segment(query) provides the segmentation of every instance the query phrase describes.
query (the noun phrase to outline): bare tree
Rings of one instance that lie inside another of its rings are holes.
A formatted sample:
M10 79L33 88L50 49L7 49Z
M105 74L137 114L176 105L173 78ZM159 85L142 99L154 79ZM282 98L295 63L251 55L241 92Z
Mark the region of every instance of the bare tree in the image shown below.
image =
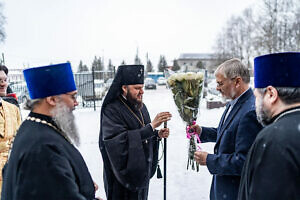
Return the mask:
M295 21L298 21L296 14L294 10L295 0L262 0L262 5L259 10L260 15L258 16L256 30L256 39L254 43L255 48L257 54L270 53L285 51L291 51L297 49L297 45L295 42L295 38L297 36L293 34L294 30Z
M252 57L254 50L252 43L254 36L253 30L255 23L253 19L252 13L252 9L250 8L245 10L241 16L234 16L229 19L226 26L223 31L218 37L216 43L217 54L221 62L224 60L234 57L238 58L245 62L250 68L250 58Z
M0 4L0 42L3 42L6 36L5 31L4 24L6 23L6 19L2 13L2 10L3 6L1 2Z
M295 17L296 21L294 22L292 26L292 31L293 29L292 33L295 39L295 41L294 41L297 47L297 51L300 51L300 5L295 12Z
M246 8L240 16L233 16L228 20L226 25L218 36L215 45L215 51L220 61L230 58L235 57L239 58L247 64L250 69L250 61L256 56L268 53L271 53L287 51L300 51L300 4L296 4L300 0L261 0L261 4L256 11L251 8Z

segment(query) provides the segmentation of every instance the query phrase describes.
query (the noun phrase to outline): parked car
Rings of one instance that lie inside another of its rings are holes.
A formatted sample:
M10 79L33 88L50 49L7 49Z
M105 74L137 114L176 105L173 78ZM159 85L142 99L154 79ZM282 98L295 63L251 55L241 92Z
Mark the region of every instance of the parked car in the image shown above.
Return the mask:
M109 78L106 82L105 85L107 89L109 89L113 81L113 78Z
M157 80L157 84L160 85L166 85L166 79L163 77L159 77Z
M156 89L156 85L155 81L151 78L146 78L144 84L145 89Z
M105 95L106 91L106 87L104 81L102 80L96 79L94 80L95 88L95 96L100 98L101 100Z
M17 97L19 103L23 103L27 101L26 100L30 98L28 93L27 86L25 81L18 81L14 82L11 82L9 85L13 93L15 93Z
M222 96L220 92L216 89L217 85L216 81L215 80L211 82L210 82L207 87L207 90L209 94L213 94L214 95L222 97L220 96Z

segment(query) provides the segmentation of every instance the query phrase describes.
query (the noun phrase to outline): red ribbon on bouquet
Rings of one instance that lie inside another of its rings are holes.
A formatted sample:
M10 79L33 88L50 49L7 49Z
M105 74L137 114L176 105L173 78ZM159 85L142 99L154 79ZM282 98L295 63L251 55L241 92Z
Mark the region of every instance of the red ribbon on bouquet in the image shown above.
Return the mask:
M198 134L197 134L195 130L190 127L192 126L187 125L186 130L187 138L190 139L191 139L192 136L195 135L199 144L201 143L201 141ZM201 148L198 144L197 146L197 150L201 150ZM194 121L193 120L192 125L195 125L196 123L196 121Z

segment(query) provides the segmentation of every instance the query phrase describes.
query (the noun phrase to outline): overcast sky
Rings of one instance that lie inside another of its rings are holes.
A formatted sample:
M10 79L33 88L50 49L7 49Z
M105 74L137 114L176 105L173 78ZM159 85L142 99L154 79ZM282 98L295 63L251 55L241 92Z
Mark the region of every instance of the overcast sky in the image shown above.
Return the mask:
M106 66L110 57L114 65L120 65L123 59L128 64L133 64L138 46L140 59L145 64L147 51L150 60L156 68L160 54L165 55L170 66L172 59L178 58L181 53L208 53L213 52L213 46L217 35L230 17L241 13L243 9L252 5L259 0L138 0L5 0L2 9L7 21L5 28L7 36L5 42L0 44L0 53L4 52L6 65L11 68L31 67L63 62L69 60L76 70L80 60L89 66L95 56L104 57Z

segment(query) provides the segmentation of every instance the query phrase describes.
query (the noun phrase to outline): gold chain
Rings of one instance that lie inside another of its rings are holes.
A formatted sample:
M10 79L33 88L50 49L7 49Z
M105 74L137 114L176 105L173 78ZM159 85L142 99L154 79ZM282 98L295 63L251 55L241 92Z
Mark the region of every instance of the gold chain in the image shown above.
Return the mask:
M139 112L141 116L142 122L139 118L132 110L122 99L120 96L119 98L121 101L128 109L140 123L143 127L145 126L144 119L142 114L140 110L139 111Z
M40 118L32 117L29 116L25 119L27 120L35 122L44 124L49 126L61 134L68 142L72 144L72 143L62 132L62 131L52 124L44 120L38 119Z

